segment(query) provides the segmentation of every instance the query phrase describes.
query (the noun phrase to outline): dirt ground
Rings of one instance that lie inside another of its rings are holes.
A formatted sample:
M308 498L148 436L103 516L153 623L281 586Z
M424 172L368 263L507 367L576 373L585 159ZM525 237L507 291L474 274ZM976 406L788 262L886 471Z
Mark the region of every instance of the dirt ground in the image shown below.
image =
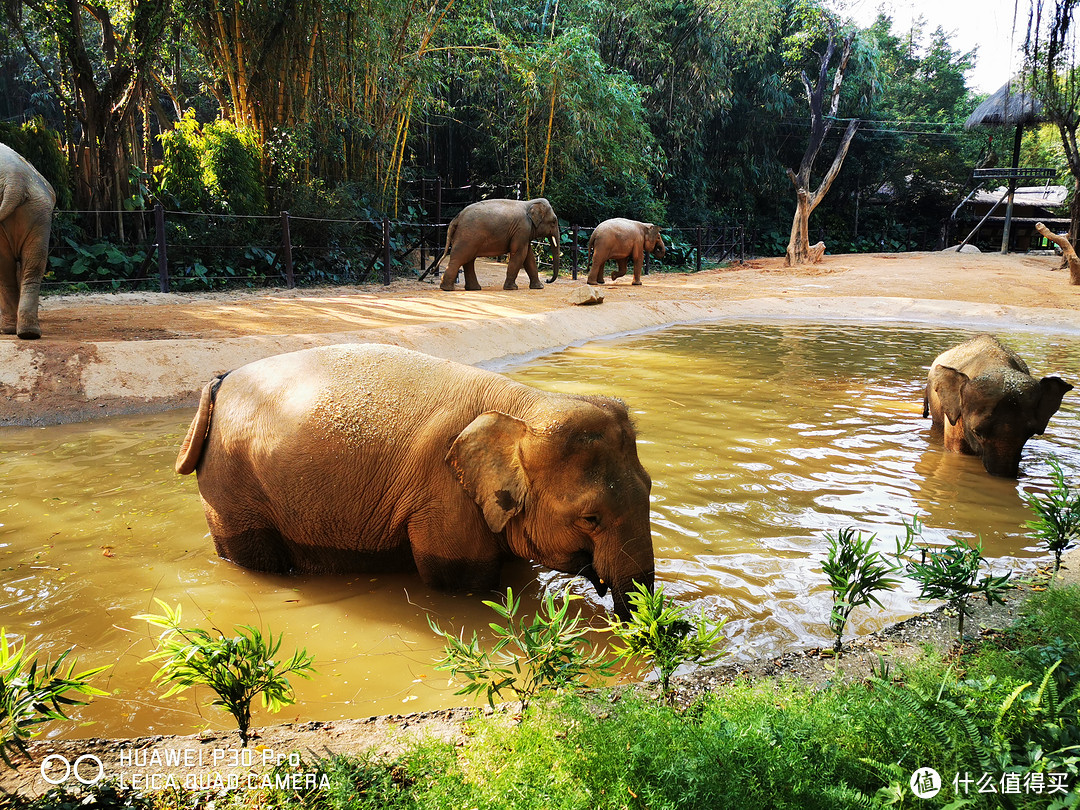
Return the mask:
M501 266L488 262L477 268L484 291L444 293L434 284L399 279L389 286L195 295L128 294L52 297L42 304L43 339L35 342L0 336L0 425L56 423L124 412L152 411L194 402L196 393L212 375L262 356L325 343L364 341L388 342L471 363L487 363L533 351L554 349L596 336L711 318L786 318L817 321L862 320L929 323L995 329L1023 328L1080 334L1080 287L1073 287L1054 256L936 253L827 256L819 266L785 270L780 259L760 259L695 274L652 274L636 288L625 278L603 286L604 304L577 308L569 299L584 282L563 278L542 290L503 291ZM252 765L229 763L238 746L236 735L213 733L183 737L35 742L32 761L0 775L0 789L39 793L48 787L39 770L44 757L94 755L108 776L156 775L161 788L170 773L177 782L260 772L279 755L297 751L391 752L414 732L460 740L462 722L472 711L457 709L416 715L261 728ZM793 651L784 657L697 674L680 682L685 701L734 677L789 673L819 681L840 677L863 677L880 654L896 659L912 654L922 641L936 638L947 644L956 619L938 611L857 641L840 665L815 651ZM1006 624L1020 599L1015 596L1004 610L980 613L970 627L987 628ZM1080 555L1074 552L1067 563L1072 576L1080 569ZM168 756L192 759L168 766ZM1077 369L1061 369L1075 379Z

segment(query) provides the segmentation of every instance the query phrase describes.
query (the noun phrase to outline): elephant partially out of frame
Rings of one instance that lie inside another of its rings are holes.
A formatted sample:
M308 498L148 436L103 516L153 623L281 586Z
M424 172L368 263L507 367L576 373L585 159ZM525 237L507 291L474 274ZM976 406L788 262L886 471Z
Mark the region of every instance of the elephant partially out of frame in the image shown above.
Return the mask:
M533 240L546 239L551 242L553 253L553 280L558 275L560 256L558 219L549 201L543 198L523 201L498 199L480 201L467 206L449 223L445 253L449 260L440 287L447 292L454 289L459 269L464 268L465 290L481 290L475 271L475 258L509 255L503 290L517 290L517 275L523 266L529 276L531 289L543 289L532 247Z
M662 259L665 254L665 247L658 225L621 218L613 218L600 223L590 236L588 247L591 259L588 285L604 284L604 267L607 261L616 261L619 270L611 275L613 281L626 274L628 259L633 261L633 285L640 285L644 253L651 253Z
M248 568L273 572L340 572L414 568L433 587L484 590L498 585L502 560L512 555L590 580L602 597L610 587L618 616L629 617L628 595L636 582L652 589L654 573L649 504L651 480L638 459L635 431L625 404L611 398L547 393L491 372L391 346L364 344L315 348L255 361L207 384L175 466L181 475L195 471L213 542L220 555Z
M0 334L15 334L24 339L35 339L41 336L38 314L40 286L46 269L53 211L57 198L52 186L27 160L5 144L0 143Z

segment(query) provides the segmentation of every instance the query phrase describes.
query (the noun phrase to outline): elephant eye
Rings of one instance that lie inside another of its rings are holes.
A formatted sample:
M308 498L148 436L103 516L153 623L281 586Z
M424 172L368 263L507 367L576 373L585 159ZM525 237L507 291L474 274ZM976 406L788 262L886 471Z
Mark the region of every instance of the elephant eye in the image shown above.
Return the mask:
M581 521L587 525L589 529L594 529L598 528L601 522L601 517L596 514L589 514L581 517Z

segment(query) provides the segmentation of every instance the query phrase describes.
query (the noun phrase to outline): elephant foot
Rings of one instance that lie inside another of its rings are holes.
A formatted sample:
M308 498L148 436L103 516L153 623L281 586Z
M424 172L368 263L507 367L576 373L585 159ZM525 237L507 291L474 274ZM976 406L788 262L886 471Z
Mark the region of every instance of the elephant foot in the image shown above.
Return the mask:
M632 282L632 286L641 286L642 284L643 283L639 280Z
M16 332L17 336L22 339L27 339L29 340L41 338L41 331L39 323L27 324L20 323Z
M619 272L617 271L611 274L611 280L614 281L620 278L625 275L627 275L623 272Z
M593 286L603 285L606 282L602 278L596 281L592 280L588 280L586 284Z
M512 282L505 282L502 289L511 291L520 289L517 284Z
M444 291L453 292L456 286L452 283L448 285L445 282L440 284L440 289Z
M5 324L0 326L0 334L8 335L12 335L16 334L16 328L14 324L9 325Z
M541 289L541 290L545 288L543 283L539 281L535 281L530 283L529 288L532 289Z
M482 290L482 286L478 284L469 284L468 281L465 285L465 290L470 291L478 291Z

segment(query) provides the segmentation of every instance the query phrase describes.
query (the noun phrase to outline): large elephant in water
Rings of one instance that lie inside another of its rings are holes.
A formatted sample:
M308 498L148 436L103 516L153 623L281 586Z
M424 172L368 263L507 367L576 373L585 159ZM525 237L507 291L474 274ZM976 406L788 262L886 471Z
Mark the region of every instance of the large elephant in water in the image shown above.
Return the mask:
M1023 445L1032 435L1044 433L1051 417L1058 409L1064 395L1074 387L1055 375L1037 380L1031 376L1027 365L1017 354L990 335L981 335L940 354L930 368L924 399L924 416L932 416L932 434L941 434L946 450L980 456L986 470L992 475L1017 478Z
M269 572L337 572L415 567L426 584L441 588L490 589L498 585L501 561L510 554L591 580L602 597L610 586L617 615L628 617L627 595L636 581L652 588L654 571L649 511L650 478L638 460L635 432L623 403L610 398L547 393L490 372L391 346L353 345L315 348L256 361L208 383L175 465L181 475L196 470L206 516L218 554L243 566Z
M0 142L0 334L15 334L24 339L35 339L41 336L38 314L39 293L42 279L46 269L52 218L56 195L51 185L28 161L9 147Z
M549 201L543 198L524 201L514 200L486 200L466 206L449 224L445 252L449 259L440 286L442 290L453 291L459 270L464 268L465 290L481 290L475 271L475 258L509 254L504 290L517 290L517 275L523 266L529 276L531 289L543 289L531 243L539 239L549 239L553 252L553 280L558 275L560 256L558 219Z
M593 285L604 284L604 267L607 261L616 261L619 270L611 275L613 281L627 273L628 259L633 262L633 285L640 285L643 261L645 253L651 253L662 259L665 254L665 247L658 225L622 218L613 218L600 223L595 229L589 239L590 268L587 283Z

